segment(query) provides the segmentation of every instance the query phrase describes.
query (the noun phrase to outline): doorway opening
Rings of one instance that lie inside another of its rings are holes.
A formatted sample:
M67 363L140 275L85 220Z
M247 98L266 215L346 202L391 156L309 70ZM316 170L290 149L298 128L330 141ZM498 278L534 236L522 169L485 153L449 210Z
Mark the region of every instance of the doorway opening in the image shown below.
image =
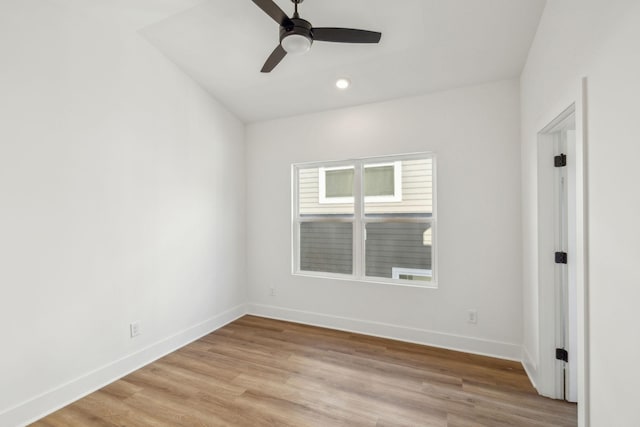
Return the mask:
M538 134L538 238L540 349L540 365L539 392L546 396L578 403L578 355L580 351L578 345L578 264L581 259L578 248L579 222L579 192L582 188L579 177L582 171L578 169L578 154L576 116L576 105L571 105Z

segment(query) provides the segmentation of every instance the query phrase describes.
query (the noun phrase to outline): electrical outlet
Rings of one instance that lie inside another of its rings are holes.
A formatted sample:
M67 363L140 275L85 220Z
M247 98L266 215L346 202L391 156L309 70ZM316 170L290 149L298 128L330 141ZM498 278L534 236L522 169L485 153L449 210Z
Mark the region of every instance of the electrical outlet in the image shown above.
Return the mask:
M469 310L468 311L468 315L467 319L468 323L473 324L477 324L478 318L477 319L478 314L477 309L471 309Z
M275 287L270 287L270 296L276 296L276 291Z
M130 325L130 337L133 338L141 334L140 323L139 321L135 321L137 322L132 322Z

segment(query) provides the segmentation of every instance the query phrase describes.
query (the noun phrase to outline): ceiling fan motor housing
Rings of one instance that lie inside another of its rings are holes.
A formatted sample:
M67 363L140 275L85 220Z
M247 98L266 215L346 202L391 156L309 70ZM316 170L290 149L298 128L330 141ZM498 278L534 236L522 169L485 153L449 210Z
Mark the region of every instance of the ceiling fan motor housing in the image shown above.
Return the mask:
M312 27L311 23L303 19L294 17L290 19L290 22L280 27L280 44L290 53L297 53L299 52L291 52L286 46L292 44L285 41L288 37L295 36L294 39L303 37L308 40L308 43L302 43L306 46L300 48L302 53L310 48L313 42Z
M311 23L303 19L299 18L291 18L290 20L292 25L280 26L280 41L281 41L288 36L294 34L301 35L313 40L312 34L312 27Z

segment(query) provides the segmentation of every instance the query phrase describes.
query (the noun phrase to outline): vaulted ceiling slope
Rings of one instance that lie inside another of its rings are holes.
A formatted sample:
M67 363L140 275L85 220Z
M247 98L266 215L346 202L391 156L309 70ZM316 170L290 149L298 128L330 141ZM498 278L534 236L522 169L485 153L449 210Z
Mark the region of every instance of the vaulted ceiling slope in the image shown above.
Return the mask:
M546 0L306 0L300 6L300 15L317 27L343 27L368 29L383 32L381 44L364 45L315 43L309 53L299 56L289 56L270 74L259 73L263 63L278 43L278 25L266 15L250 0L206 0L193 7L142 29L140 33L183 70L246 123L367 103L493 81L518 77L523 67ZM345 76L354 82L348 91L336 91L334 84L336 79ZM274 0L290 16L293 12L292 0Z

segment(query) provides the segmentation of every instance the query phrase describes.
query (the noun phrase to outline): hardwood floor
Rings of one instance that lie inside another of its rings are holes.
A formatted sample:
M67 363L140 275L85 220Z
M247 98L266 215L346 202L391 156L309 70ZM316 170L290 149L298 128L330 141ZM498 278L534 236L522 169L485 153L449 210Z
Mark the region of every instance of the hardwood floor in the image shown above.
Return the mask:
M33 424L39 426L376 426L576 426L576 405L538 397L519 363L360 335L250 316L246 316L213 333L105 387Z

